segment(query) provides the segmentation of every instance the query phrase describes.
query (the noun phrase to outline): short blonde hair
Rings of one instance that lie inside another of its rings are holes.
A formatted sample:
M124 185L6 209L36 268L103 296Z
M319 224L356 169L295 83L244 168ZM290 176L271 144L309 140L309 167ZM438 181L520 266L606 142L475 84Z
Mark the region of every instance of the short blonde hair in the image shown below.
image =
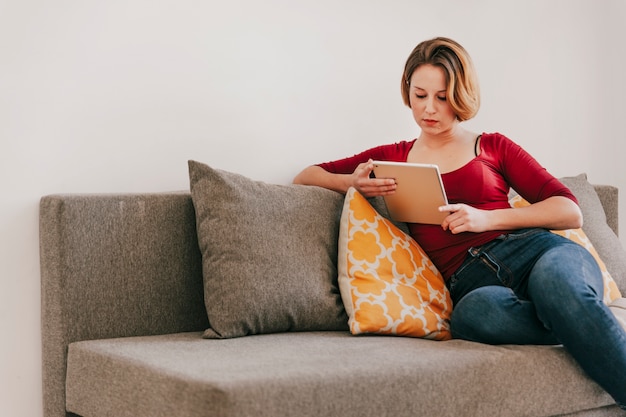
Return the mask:
M460 44L448 38L438 37L433 39L422 42L416 46L407 59L402 77L401 90L404 104L410 107L410 80L415 70L421 65L428 64L442 68L446 76L447 90L447 99L451 107L460 121L468 120L476 115L480 106L480 97L478 81L475 69L469 54Z

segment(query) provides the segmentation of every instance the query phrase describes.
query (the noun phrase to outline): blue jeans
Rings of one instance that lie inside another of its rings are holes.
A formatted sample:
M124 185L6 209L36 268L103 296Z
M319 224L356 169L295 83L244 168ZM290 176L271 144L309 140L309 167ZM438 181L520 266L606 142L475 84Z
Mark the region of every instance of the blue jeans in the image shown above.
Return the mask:
M567 239L543 229L523 229L500 237L482 246L469 249L467 258L449 280L448 285L454 305L451 321L452 337L491 344L562 344L588 375L607 391L622 407L626 409L626 333L607 306L603 302L603 282L600 270L595 260L585 248Z

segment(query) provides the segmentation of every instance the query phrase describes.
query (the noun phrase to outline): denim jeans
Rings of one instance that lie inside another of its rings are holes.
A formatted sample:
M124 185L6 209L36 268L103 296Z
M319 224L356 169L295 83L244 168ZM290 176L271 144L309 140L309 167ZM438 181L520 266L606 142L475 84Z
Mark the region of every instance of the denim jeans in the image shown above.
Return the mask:
M600 270L595 260L585 248L567 239L543 229L523 229L500 237L482 246L470 249L465 261L447 282L454 305L451 321L452 337L491 344L562 344L583 369L624 408L626 407L626 333L607 306L603 302L603 282Z

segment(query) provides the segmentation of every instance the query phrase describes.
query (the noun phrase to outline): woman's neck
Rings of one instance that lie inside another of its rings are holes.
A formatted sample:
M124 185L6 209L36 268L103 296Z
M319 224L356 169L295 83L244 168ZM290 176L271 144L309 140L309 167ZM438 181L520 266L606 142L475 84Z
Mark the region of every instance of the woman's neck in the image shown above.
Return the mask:
M425 146L432 149L436 149L441 148L453 143L466 140L468 132L456 122L450 129L433 134L428 132L422 131L417 139Z

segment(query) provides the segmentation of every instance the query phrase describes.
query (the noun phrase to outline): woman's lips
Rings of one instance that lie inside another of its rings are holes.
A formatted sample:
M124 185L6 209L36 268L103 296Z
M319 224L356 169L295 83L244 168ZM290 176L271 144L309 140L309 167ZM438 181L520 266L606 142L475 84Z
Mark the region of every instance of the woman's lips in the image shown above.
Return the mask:
M436 120L428 119L423 119L424 123L430 126L434 125L438 122Z

